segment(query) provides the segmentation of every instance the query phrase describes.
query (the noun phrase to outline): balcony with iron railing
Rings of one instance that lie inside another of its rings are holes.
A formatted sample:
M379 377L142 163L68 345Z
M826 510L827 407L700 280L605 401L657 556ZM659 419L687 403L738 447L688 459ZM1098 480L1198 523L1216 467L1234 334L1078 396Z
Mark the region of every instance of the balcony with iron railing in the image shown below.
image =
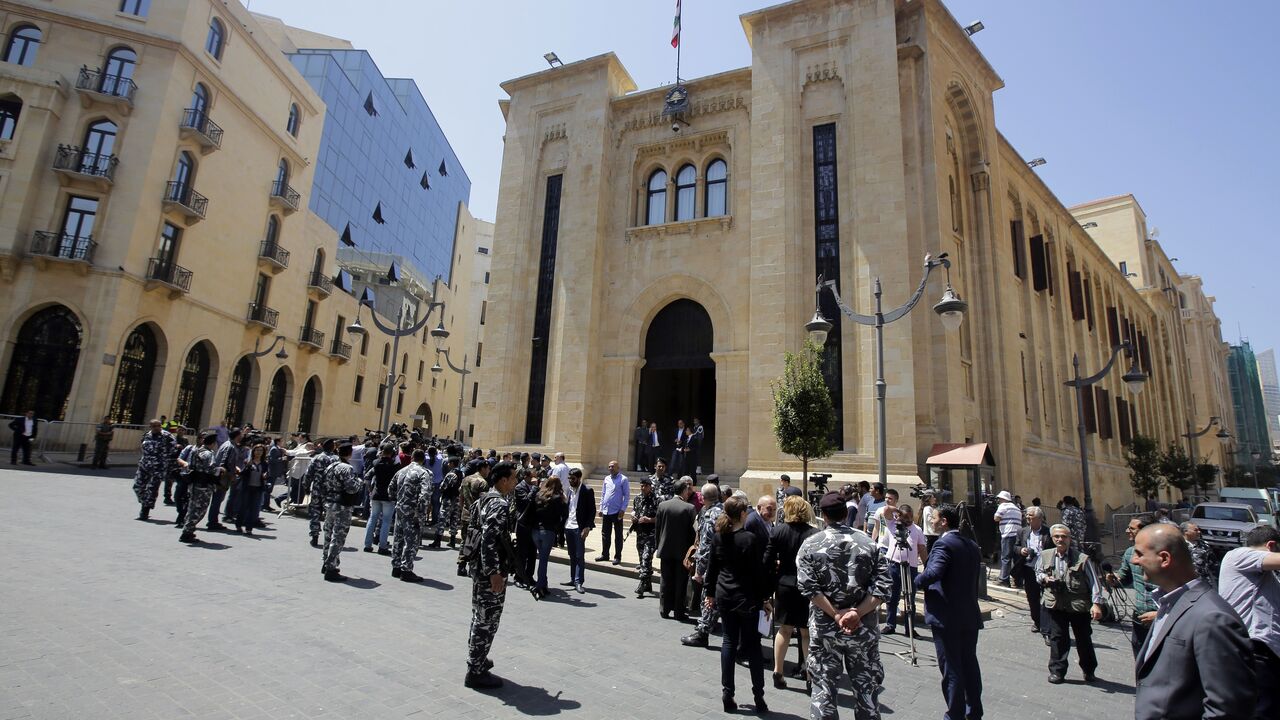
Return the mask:
M204 111L192 108L184 109L180 127L180 134L183 139L191 138L201 146L202 154L207 154L222 147L223 129L210 119Z
M333 287L333 280L320 271L313 271L310 275L308 281L308 289L314 291L323 298L328 296L332 293Z
M57 173L62 185L88 185L104 191L113 184L115 172L118 164L118 159L115 155L89 152L79 146L59 144L56 150L52 168Z
M247 321L261 326L267 330L274 330L278 324L279 312L276 310L254 302L250 302L248 308Z
M91 70L86 66L82 66L77 77L76 87L84 107L89 107L95 103L104 103L118 106L126 115L131 111L137 90L137 86L132 79L116 74L109 74L100 69Z
M300 329L298 340L300 344L309 346L316 351L324 346L325 333L312 327L303 325Z
M351 360L352 348L351 344L343 342L337 338L335 338L330 351L331 356L337 358L341 361L345 362Z
M208 199L184 183L176 181L168 181L166 185L163 201L164 209L168 211L176 212L184 216L189 224L203 219L207 213Z
M289 214L297 211L300 206L300 194L289 185L286 181L276 180L271 185L269 201L272 206L280 209Z
M60 232L37 231L33 233L27 252L42 268L49 259L72 262L86 267L92 263L96 244L91 236L81 236Z
M189 292L193 273L189 270L165 259L153 257L149 259L146 274L148 290L159 285L169 289L172 298Z
M260 244L259 258L260 264L267 265L272 272L278 272L287 268L289 263L290 252L279 245L278 242L267 240Z

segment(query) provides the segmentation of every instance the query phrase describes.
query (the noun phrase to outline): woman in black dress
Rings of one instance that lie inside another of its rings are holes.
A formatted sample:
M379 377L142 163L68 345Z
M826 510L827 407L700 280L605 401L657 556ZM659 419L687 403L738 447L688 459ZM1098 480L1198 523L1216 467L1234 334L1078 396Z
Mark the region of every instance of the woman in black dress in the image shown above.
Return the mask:
M706 599L707 607L718 609L723 627L721 654L722 699L725 712L736 712L734 672L736 655L741 651L747 657L757 714L768 712L764 697L763 667L760 626L762 612L771 613L772 574L764 563L765 548L753 532L743 529L747 511L747 502L740 498L731 498L724 503L724 514L716 522L706 574L706 584L715 588L714 596Z
M794 631L799 630L800 661L797 669L799 677L804 677L804 663L807 655L808 635L809 600L798 591L796 577L796 558L802 542L817 530L812 526L813 514L810 504L801 496L791 496L786 498L782 508L782 522L773 527L764 558L765 566L777 577L776 616L779 627L774 639L774 670L772 674L774 687L786 689L783 671L786 653Z

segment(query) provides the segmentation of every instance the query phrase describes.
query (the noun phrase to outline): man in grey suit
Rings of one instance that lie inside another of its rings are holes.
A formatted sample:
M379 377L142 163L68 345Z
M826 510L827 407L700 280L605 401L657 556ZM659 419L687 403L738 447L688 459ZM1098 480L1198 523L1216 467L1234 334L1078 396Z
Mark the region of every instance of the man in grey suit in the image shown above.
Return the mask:
M692 484L687 478L683 478L674 485L676 495L658 506L656 520L657 548L656 552L660 562L660 616L666 620L674 611L677 620L683 622L689 619L686 611L687 601L688 572L683 564L687 552L695 541L694 522L697 513L689 498L692 493Z
M1159 588L1152 593L1159 609L1136 660L1135 720L1187 720L1203 718L1251 718L1257 691L1248 635L1235 611L1211 588L1198 578L1187 544L1176 526L1157 522L1142 529L1135 538L1134 562L1140 565L1147 580Z

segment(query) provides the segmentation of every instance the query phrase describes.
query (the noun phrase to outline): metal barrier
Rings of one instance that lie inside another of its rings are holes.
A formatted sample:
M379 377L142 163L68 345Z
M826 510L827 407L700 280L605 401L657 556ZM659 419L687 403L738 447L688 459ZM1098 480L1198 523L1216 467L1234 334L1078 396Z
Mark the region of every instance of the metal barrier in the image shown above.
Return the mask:
M97 423L81 422L51 421L42 426L37 442L36 453L47 462L86 462L92 459ZM108 459L116 464L136 464L140 456L141 440L149 426L114 424Z
M1125 531L1130 521L1135 517L1148 516L1154 516L1154 511L1133 511L1127 512L1114 512L1109 515L1108 526L1110 531L1109 556L1114 557L1120 557L1128 546L1128 538ZM1190 519L1191 510L1186 508L1167 508L1170 518L1176 525Z

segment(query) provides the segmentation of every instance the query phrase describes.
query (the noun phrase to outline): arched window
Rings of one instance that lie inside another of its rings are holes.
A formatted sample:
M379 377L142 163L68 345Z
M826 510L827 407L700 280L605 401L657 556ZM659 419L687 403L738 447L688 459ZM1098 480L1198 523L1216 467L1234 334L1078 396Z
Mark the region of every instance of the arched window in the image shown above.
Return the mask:
M107 59L100 82L100 92L109 95L126 97L130 95L130 90L137 63L137 55L131 48L122 46L114 49L108 54Z
M289 166L287 160L282 158L279 162L275 182L274 194L284 197L289 181Z
M709 217L722 216L727 214L727 163L722 159L715 159L707 166L706 173L705 191L706 195L705 201L704 216Z
M204 122L207 116L209 101L209 94L206 86L201 83L197 83L193 91L190 108L193 112L194 118L194 125L200 129L204 129Z
M189 200L196 167L194 158L187 150L180 153L176 164L171 187L171 195L170 199L185 203Z
M316 412L319 401L320 390L318 378L313 376L305 383L301 401L297 432L302 433L314 433L316 430L315 426Z
M382 357L382 365L388 365L390 358L390 349L391 351L390 343L386 343L384 346L384 351Z
M650 175L647 186L646 220L645 224L650 225L665 223L667 174L664 170L660 169L655 171Z
M173 419L185 427L198 429L202 426L204 408L211 366L210 355L205 343L201 342L192 347L185 360L179 385Z
M266 236L265 240L268 246L273 248L278 246L279 230L279 221L275 215L271 215L268 219L266 231Z
M687 164L680 168L676 177L676 188L675 221L694 220L696 204L696 180L697 172L693 165Z
M4 58L5 62L26 66L30 66L34 64L39 46L42 41L42 33L38 28L32 25L20 25L11 32L5 51Z
M211 20L205 46L206 51L216 59L221 59L225 43L226 36L225 27L219 18L216 17Z
M298 105L295 103L290 105L288 120L286 128L288 133L293 136L297 137L300 125L300 111Z
M23 104L21 99L14 95L7 95L0 98L0 140L12 140L16 130L16 126L21 114Z
M92 123L87 127L82 147L79 165L81 173L99 176L105 176L109 171L118 129L115 123L109 120L103 119Z
M253 361L247 355L238 361L233 371L228 390L228 397L225 412L225 416L232 425L240 426L245 419L245 413L253 368Z
M267 405L263 423L266 432L279 432L283 429L289 390L289 378L286 369L282 367L278 369L273 378L269 389Z
M3 393L0 397L0 412L17 415L33 409L38 418L52 420L64 419L67 401L76 373L82 338L81 324L76 316L65 306L55 305L36 312L24 322L18 332L7 372Z
M112 422L124 424L141 424L147 421L148 402L158 354L158 342L149 325L143 324L135 328L126 340L124 349L118 360L118 373L109 413Z
M318 248L315 254L313 266L313 272L317 274L321 274L324 272L325 256L323 249Z
M369 332L365 332L361 333L360 352L361 356L367 356L368 352L369 340Z

